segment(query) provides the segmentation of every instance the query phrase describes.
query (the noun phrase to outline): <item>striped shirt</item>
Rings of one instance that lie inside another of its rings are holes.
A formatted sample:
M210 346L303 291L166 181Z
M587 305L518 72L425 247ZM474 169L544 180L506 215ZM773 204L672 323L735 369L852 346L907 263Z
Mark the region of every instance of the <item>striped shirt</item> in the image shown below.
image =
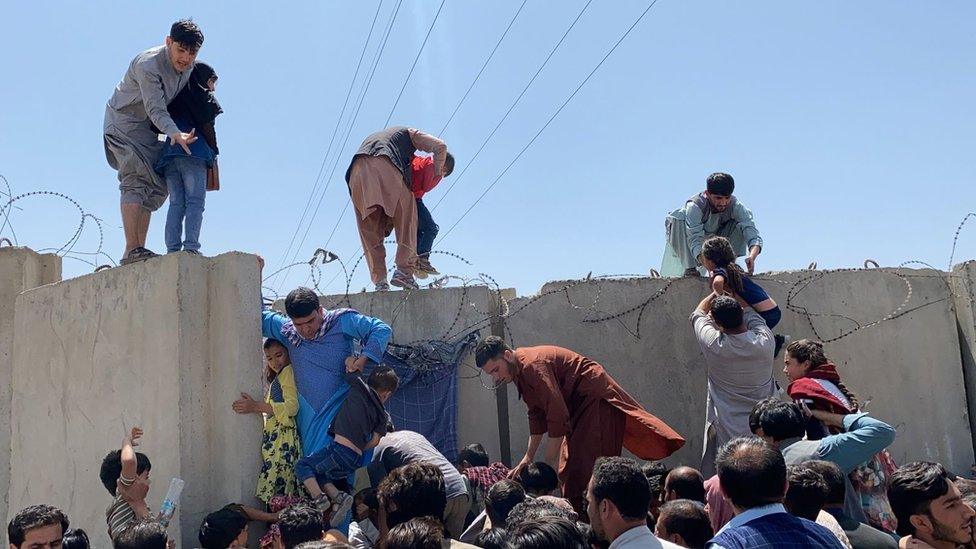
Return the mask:
M122 497L119 493L106 511L106 517L109 536L113 540L133 523L137 520L135 513L131 506Z

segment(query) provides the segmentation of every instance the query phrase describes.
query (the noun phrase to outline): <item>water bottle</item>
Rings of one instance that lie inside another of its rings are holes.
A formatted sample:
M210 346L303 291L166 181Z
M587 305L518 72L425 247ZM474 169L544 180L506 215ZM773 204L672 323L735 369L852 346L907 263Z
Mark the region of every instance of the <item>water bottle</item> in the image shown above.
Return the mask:
M158 518L159 523L166 528L175 514L181 493L186 483L181 479L175 476L171 481L163 503L161 505Z

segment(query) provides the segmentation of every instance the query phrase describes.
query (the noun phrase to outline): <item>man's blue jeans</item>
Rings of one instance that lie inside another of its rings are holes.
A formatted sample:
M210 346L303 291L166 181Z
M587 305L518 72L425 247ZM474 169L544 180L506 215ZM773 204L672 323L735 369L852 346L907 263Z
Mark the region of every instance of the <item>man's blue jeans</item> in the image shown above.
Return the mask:
M186 156L179 156L171 159L166 166L164 174L169 194L169 205L165 229L165 239L168 252L177 252L182 250L199 251L200 247L199 239L205 203L207 174L206 162L202 159Z
M438 233L439 229L438 225L434 222L430 212L421 199L416 199L418 222L417 249L418 256L425 256L430 253L435 239Z

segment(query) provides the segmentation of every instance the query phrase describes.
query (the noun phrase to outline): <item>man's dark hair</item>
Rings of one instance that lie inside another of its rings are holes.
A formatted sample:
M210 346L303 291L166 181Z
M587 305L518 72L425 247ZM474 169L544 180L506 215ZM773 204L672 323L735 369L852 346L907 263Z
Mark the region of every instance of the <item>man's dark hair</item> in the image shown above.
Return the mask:
M652 502L661 502L664 498L664 486L665 480L671 469L670 467L661 462L651 462L644 464L641 468L644 475L648 481L649 491Z
M281 541L286 549L291 549L302 543L321 539L324 533L322 512L311 506L300 502L283 510L279 515L278 527L279 527Z
M695 501L705 503L705 494L704 479L701 473L697 470L690 467L683 466L673 469L667 476L665 490L666 495L673 491L677 497L673 499L686 499Z
M775 397L770 397L757 403L753 410L755 417L750 416L750 427L755 434L760 427L764 435L770 437L777 442L791 438L802 437L805 432L805 421L800 407L795 403L783 401Z
M930 505L932 501L941 497L948 493L951 480L949 474L941 464L924 461L915 461L899 467L891 477L887 494L897 521L899 535L915 535L915 529L910 520L910 516L922 514L931 516Z
M803 464L795 464L787 466L787 475L789 486L784 501L784 505L790 514L813 521L815 521L825 504L828 496L829 488L822 475L815 470Z
M451 175L454 169L455 165L455 159L452 153L448 152L446 156L444 171L442 177L447 177Z
M825 505L843 505L845 498L845 477L839 466L832 462L821 460L813 460L802 463L807 467L817 472L823 477L828 489Z
M511 532L519 526L523 524L535 522L544 517L561 517L574 522L579 518L576 513L558 506L553 502L542 499L527 499L514 507L509 514L505 522L506 529Z
M592 490L595 501L609 500L615 505L622 518L626 520L645 520L650 501L650 491L645 477L639 464L630 458L620 457L601 457L595 463L592 475Z
M740 304L732 297L723 295L714 298L711 307L711 314L716 323L721 327L725 329L735 329L740 327L743 322L743 310Z
M86 531L79 528L69 530L63 534L62 541L62 549L90 549L91 545L90 540Z
M285 308L287 316L293 319L307 317L320 308L320 302L318 297L312 289L305 287L298 287L287 294L285 301Z
M226 549L241 533L247 527L247 520L236 505L229 505L206 516L198 531L198 539L203 549Z
M478 342L475 351L475 360L478 368L483 368L487 361L499 357L505 350L511 350L502 338L497 336L489 336Z
M170 31L169 36L173 41L178 43L192 51L197 51L202 45L204 41L204 36L198 25L191 19L182 19L172 24Z
M413 518L390 529L386 544L387 549L440 549L446 536L444 526L440 520L429 516Z
M387 523L390 528L414 518L426 516L440 517L444 516L447 503L444 476L436 466L425 462L414 462L393 470L378 486L378 495L381 507L387 510ZM394 505L396 510L390 510Z
M706 190L711 194L721 196L730 196L733 194L735 185L733 177L727 173L717 172L708 176L706 183Z
M38 528L59 524L63 535L69 528L69 518L59 509L49 505L32 505L18 512L8 524L8 535L9 543L18 547L22 545L28 531Z
M511 547L519 549L589 549L586 538L573 521L562 517L546 516L533 521L521 524L512 531L509 542Z
M101 464L99 476L103 485L113 497L117 495L117 482L121 475L122 470L121 455L121 450L115 450L108 453ZM151 463L148 457L144 454L140 452L136 452L137 466L137 474L142 474L143 472L151 470Z
M481 466L487 467L489 464L489 456L485 448L479 443L473 443L462 448L459 453L457 458L458 464L466 461L472 466L476 467Z
M720 449L715 463L722 490L733 505L742 509L747 509L783 501L787 473L784 458L778 450L757 437L738 437L727 443Z
M484 549L508 549L507 538L507 532L504 528L494 527L488 530L484 530L477 535L474 544L477 547Z
M399 384L399 377L391 367L381 364L375 367L369 375L366 382L368 386L377 392L383 392L387 391L392 392L396 391Z
M485 505L486 511L493 525L501 525L505 524L512 510L526 499L526 494L521 484L513 480L505 479L496 483L489 488L485 497Z
M164 526L154 519L147 519L135 522L121 532L113 541L113 545L114 549L166 549L168 537Z
M526 492L533 496L548 495L552 493L558 486L558 477L556 472L551 466L544 462L532 462L519 473L519 480Z
M667 502L661 507L658 522L669 534L678 534L685 541L685 546L693 549L704 548L706 544L714 535L709 516L700 502L685 499L678 499Z

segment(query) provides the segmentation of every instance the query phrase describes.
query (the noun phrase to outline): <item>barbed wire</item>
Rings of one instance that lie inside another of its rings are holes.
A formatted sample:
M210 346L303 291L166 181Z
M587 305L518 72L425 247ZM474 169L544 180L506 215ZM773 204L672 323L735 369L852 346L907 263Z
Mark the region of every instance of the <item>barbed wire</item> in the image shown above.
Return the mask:
M11 237L1 237L15 247L20 244L11 216L14 209L20 210L16 203L30 198L41 197L56 198L67 202L79 211L79 222L71 236L65 243L57 247L50 247L35 249L39 253L45 253L50 252L65 258L86 263L98 269L99 265L94 261L78 256L89 256L96 260L101 257L106 258L114 267L115 261L103 251L104 241L104 229L103 222L100 218L85 210L77 200L62 192L43 190L37 190L14 195L11 184L5 176L0 175L7 192L0 190L0 195L7 199L0 208L0 237L8 230ZM89 220L96 226L98 237L98 243L95 251L79 251L75 249L82 237Z

